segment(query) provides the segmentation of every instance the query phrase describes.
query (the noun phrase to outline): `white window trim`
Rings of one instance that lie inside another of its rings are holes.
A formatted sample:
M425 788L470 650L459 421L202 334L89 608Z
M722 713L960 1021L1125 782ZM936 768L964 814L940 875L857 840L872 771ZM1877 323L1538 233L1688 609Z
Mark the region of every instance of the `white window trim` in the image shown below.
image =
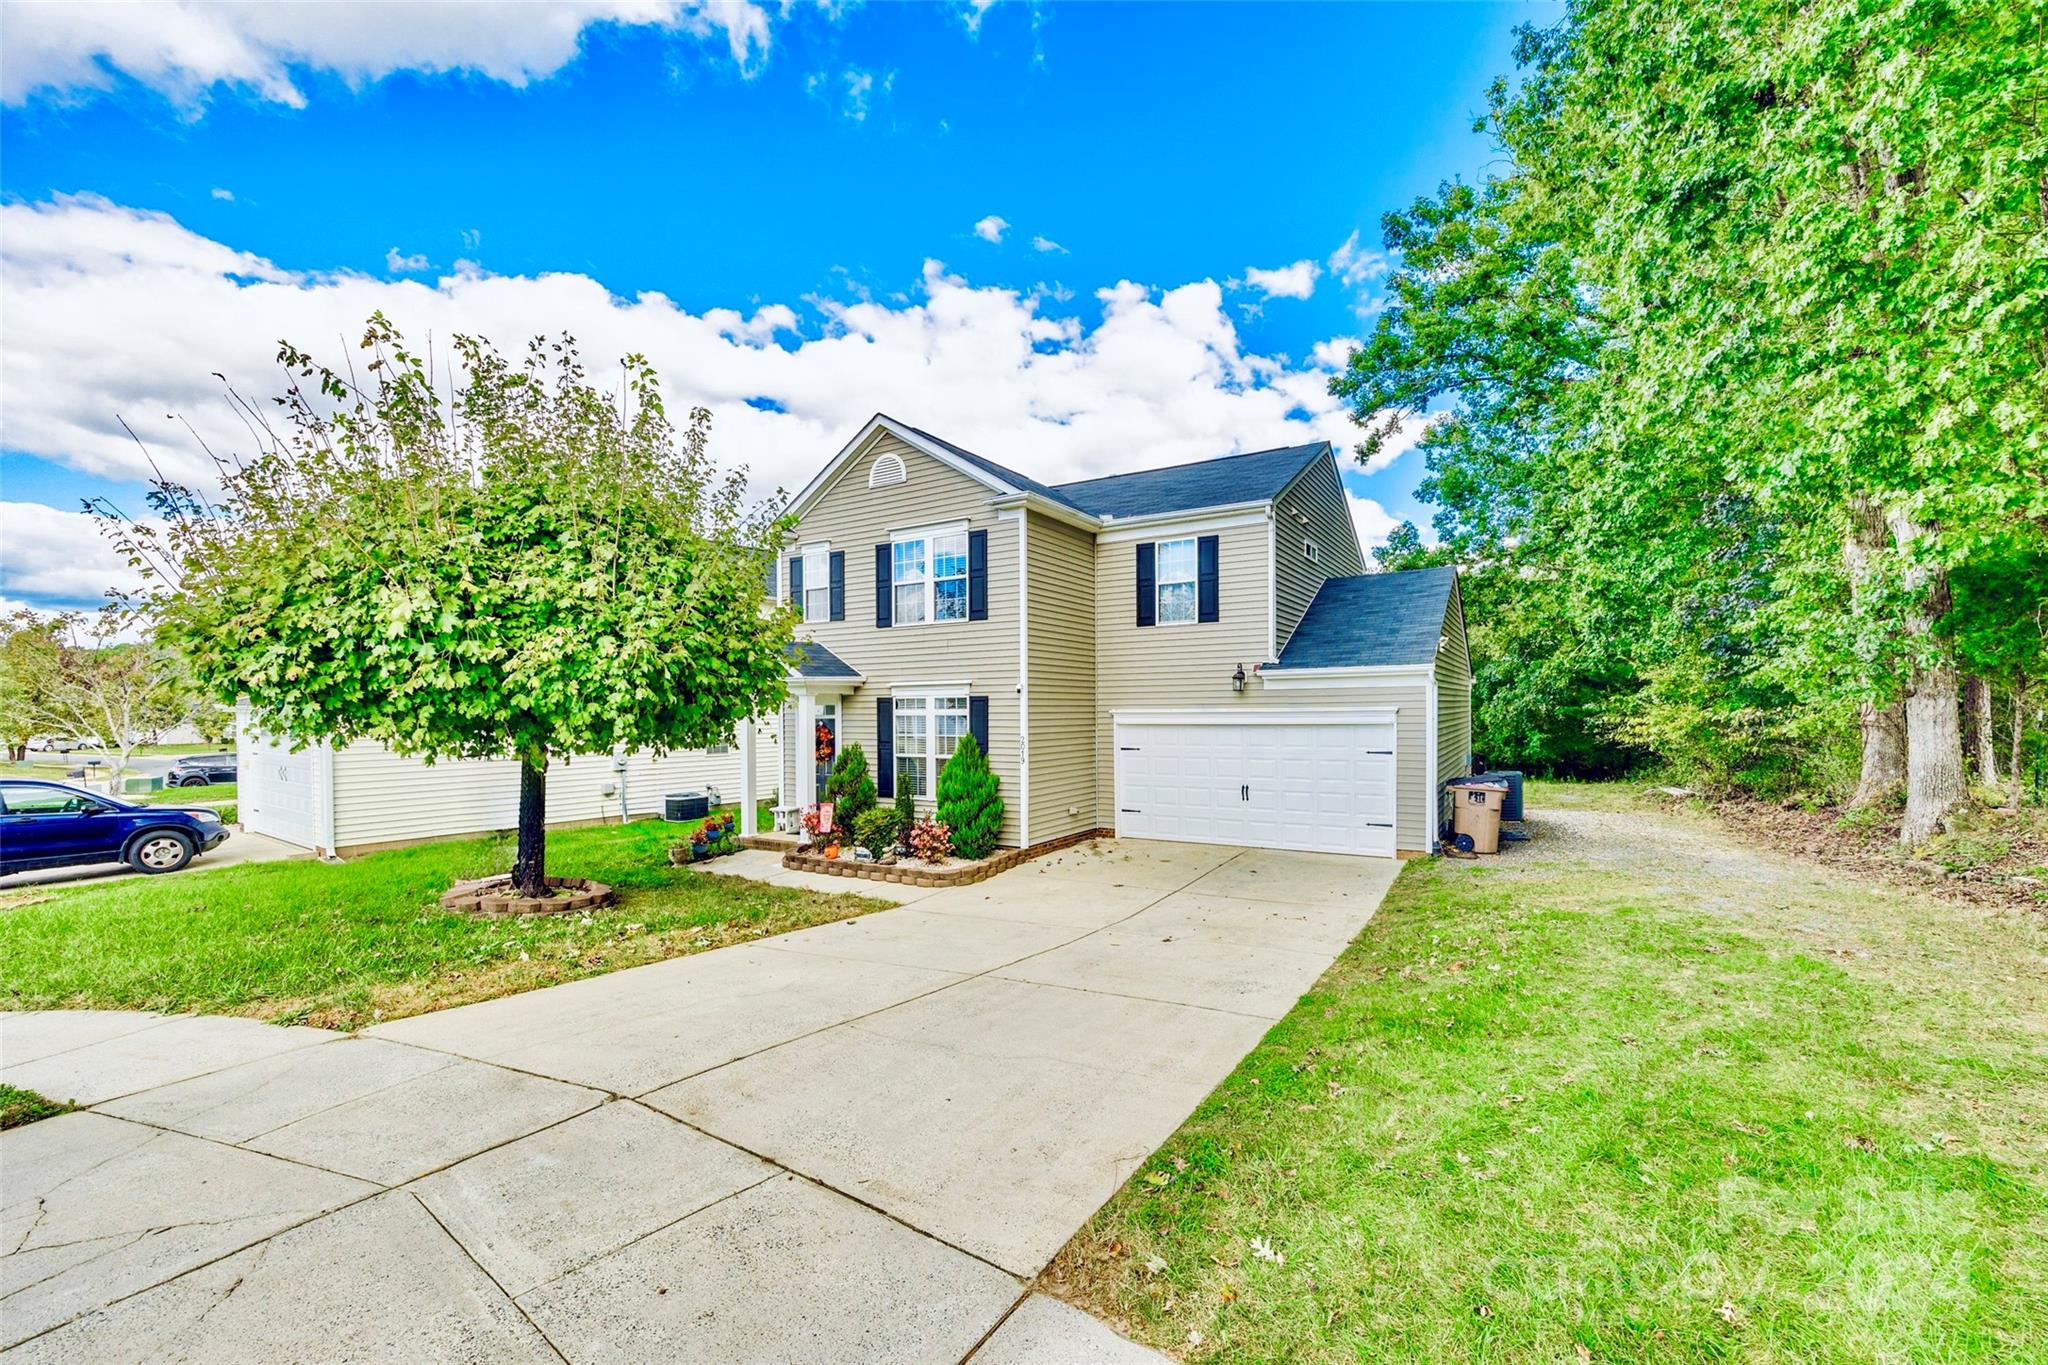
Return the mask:
M901 763L905 757L921 759L926 768L924 790L914 795L914 800L929 803L935 801L938 775L935 765L940 756L936 753L937 721L941 714L960 716L967 727L962 730L963 736L971 733L972 700L964 685L958 690L945 688L891 689L893 787L902 782ZM906 755L902 742L902 728L898 722L898 705L902 702L920 703L924 722L924 742L922 751ZM935 703L941 700L959 700L963 705L957 712L951 709L941 713Z
M803 564L804 584L802 598L798 603L805 624L825 623L831 621L830 581L831 542L826 541L804 544L798 553ZM809 595L815 591L822 591L824 595L824 607L821 615L813 617L809 609ZM815 554L822 561L823 573L815 585L812 576L812 558Z
M1309 563L1320 563L1320 547L1313 538L1304 537L1302 544L1302 551L1304 560Z
M1154 542L1154 625L1160 627L1181 627L1200 624L1200 538L1196 536L1175 536ZM1186 582L1194 591L1194 611L1186 620L1168 621L1163 616L1163 589L1168 583L1161 568L1164 558L1163 550L1166 545L1185 541L1193 548L1194 570L1189 579L1173 579L1174 583Z
M971 545L969 524L964 521L942 525L890 531L891 557L891 627L913 627L962 624L971 619L971 564L965 564ZM939 580L933 571L936 557L932 546L937 537L956 534L963 538L963 615L941 621L936 618L936 585ZM923 585L924 617L918 621L903 621L896 609L896 592L909 581L895 577L895 550L898 545L914 541L924 541L926 574L918 581Z

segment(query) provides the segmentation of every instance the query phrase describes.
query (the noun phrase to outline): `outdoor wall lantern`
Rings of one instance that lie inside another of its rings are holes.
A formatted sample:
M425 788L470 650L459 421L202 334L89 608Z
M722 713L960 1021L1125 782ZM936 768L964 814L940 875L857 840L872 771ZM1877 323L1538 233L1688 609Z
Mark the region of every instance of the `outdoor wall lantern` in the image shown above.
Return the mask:
M1245 689L1247 681L1247 676L1241 662L1236 668L1231 680L1233 692L1242 693Z

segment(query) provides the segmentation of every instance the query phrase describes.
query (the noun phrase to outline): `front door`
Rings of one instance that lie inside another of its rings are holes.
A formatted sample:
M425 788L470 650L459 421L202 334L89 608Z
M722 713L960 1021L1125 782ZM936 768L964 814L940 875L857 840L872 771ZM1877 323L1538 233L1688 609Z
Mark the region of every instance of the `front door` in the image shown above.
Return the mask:
M837 755L838 716L837 703L823 702L818 704L813 742L816 767L815 790L821 800L825 790L831 767Z

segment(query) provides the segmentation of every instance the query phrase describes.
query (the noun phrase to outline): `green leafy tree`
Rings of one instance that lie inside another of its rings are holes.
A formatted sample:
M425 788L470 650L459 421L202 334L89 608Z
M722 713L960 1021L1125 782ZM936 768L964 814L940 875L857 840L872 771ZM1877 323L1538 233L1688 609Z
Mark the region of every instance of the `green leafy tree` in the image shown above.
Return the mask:
M835 828L850 834L855 832L857 822L877 805L878 793L865 753L859 744L848 744L841 748L829 773L821 799L834 805Z
M163 630L216 698L246 697L266 725L301 742L370 739L427 759L514 757L522 770L513 882L524 895L546 895L544 786L551 761L623 748L659 752L722 742L739 723L782 699L790 618L763 600L778 525L771 512L746 506L742 473L720 473L709 453L709 413L694 410L680 433L669 421L653 369L638 355L625 358L621 392L601 392L586 377L573 339L535 340L516 364L476 337L456 337L453 375L413 351L380 314L362 334L363 365L333 369L287 343L278 354L291 380L255 457L226 464L217 500L163 483L151 495L163 529L101 509L116 539L159 585L152 594Z
M51 724L51 691L58 674L63 624L24 609L15 612L0 622L0 742L4 742L8 759L18 762L26 759L28 742Z
M148 616L128 606L112 604L91 613L65 613L53 622L60 631L53 669L41 688L38 703L47 730L90 740L97 749L113 757L111 776L117 785L146 736L184 718L191 706L183 660L154 638L134 639L152 634Z
M1387 221L1387 242L1403 254L1374 333L1333 388L1350 400L1371 449L1407 419L1435 413L1422 443L1442 542L1504 575L1500 608L1544 623L1519 632L1530 653L1511 676L1591 679L1592 692L1543 689L1522 738L1566 706L1593 714L1608 734L1736 776L1777 781L1846 723L1860 733L1863 799L1906 781L1905 842L1931 835L1963 794L1956 689L1964 633L1953 618L1961 579L2018 533L2037 542L2048 520L2040 453L2048 444L2048 197L2048 143L2039 136L2048 62L2039 7L1967 3L1787 7L1754 0L1690 7L1639 0L1576 0L1559 26L1519 34L1520 83L1495 85L1486 117L1508 169L1476 189L1453 184ZM1493 704L1481 663L1478 716Z
M999 783L972 733L962 736L954 752L941 767L936 792L936 819L951 831L954 852L965 859L985 858L996 846L1006 808L999 794Z

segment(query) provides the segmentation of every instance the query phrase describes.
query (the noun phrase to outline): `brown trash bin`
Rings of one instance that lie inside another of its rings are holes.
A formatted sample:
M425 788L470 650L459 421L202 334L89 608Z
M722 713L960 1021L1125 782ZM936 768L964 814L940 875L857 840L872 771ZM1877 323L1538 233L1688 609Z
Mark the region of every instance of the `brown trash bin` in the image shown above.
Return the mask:
M1480 854L1498 854L1502 805L1508 791L1506 784L1489 784L1454 785L1451 789L1454 807L1453 826L1455 834L1469 835L1473 841L1473 852Z

